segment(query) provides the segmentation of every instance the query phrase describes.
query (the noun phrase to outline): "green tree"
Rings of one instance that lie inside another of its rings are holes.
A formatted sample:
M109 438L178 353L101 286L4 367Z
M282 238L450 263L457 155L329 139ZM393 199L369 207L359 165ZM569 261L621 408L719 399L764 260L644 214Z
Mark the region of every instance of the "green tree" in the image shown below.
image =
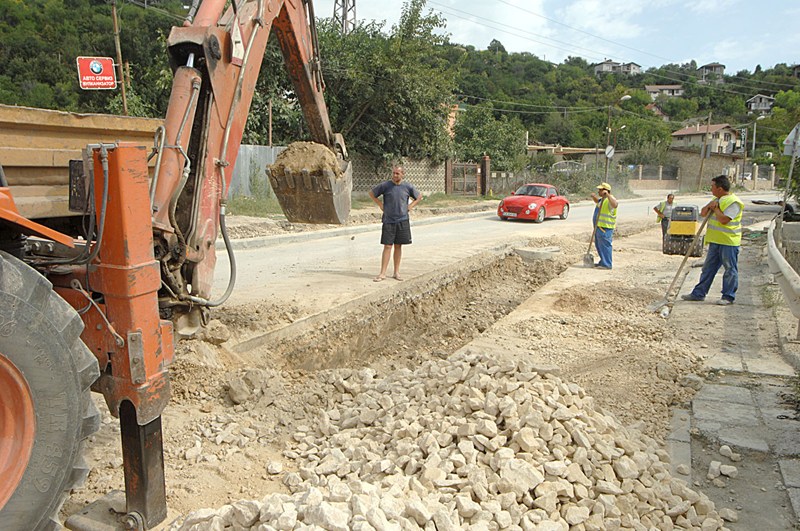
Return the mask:
M456 157L460 160L469 161L479 161L484 154L490 156L494 168L504 171L518 171L524 168L527 162L525 140L525 131L520 122L503 116L497 119L493 116L491 103L486 103L468 107L465 112L459 114L456 121L455 130L455 147Z
M333 127L344 134L349 149L371 157L377 161L386 161L402 157L443 159L451 153L451 143L446 127L451 105L458 65L449 62L444 37L436 33L444 27L444 20L431 12L425 13L425 0L410 0L404 4L401 19L388 36L382 33L377 24L360 25L345 36L329 21L320 25L319 38L326 62L324 70L328 88L327 97Z

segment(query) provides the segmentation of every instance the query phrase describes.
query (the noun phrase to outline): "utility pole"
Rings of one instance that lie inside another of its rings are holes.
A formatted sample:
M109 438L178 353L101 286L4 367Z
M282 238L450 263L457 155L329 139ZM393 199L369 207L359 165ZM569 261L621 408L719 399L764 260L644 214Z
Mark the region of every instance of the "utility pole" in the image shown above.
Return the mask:
M613 155L613 150L616 147L611 145L611 118L612 104L608 104L607 132L606 151L606 156L604 176L604 182L608 182L609 167L611 158L609 155L609 151ZM631 99L631 95L624 95L613 105L616 105L624 101Z
M778 239L777 246L785 257L786 252L783 245L784 240L782 228L783 220L786 210L786 206L788 199L789 191L792 186L793 174L795 164L798 154L798 147L800 147L800 123L798 123L792 131L793 136L790 155L791 159L789 173L785 183L785 187L782 205L782 210L776 221L776 231L778 235ZM800 323L799 321L797 337L800 339Z
M116 6L116 0L112 0L112 13L115 43L117 58L117 65L118 79L121 87L121 91L123 106L123 114L127 116L128 114L125 80L123 72L123 65L119 34L119 29Z
M757 117L753 124L754 126L752 144L752 153L751 158L755 160L756 150L756 140L757 126L757 122L765 118L766 117L762 115L762 116ZM746 150L746 145L745 148Z
M269 98L268 103L268 144L271 148L273 144L272 141L272 103L272 98Z
M700 191L702 182L703 175L704 161L706 156L706 152L711 120L712 113L710 112L707 120L706 129L703 139L703 144L701 149L700 158L700 166L697 184L697 191Z

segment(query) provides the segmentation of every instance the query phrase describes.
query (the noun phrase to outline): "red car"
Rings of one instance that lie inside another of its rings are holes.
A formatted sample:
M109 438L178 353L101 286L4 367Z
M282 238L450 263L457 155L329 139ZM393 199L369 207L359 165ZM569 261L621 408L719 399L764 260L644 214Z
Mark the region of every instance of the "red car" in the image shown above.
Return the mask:
M552 185L536 183L524 184L511 195L501 200L498 207L497 214L502 220L515 219L526 219L541 223L546 217L558 216L562 219L567 219L570 207L569 202L566 197L559 195L558 190Z

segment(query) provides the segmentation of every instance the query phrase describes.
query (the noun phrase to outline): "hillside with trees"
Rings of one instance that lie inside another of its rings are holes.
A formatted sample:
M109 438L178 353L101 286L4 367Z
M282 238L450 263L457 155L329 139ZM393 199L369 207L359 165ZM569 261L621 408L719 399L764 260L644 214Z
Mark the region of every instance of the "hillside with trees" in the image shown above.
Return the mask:
M744 102L758 93L775 97L773 112L758 124L758 152L779 151L778 145L800 117L800 82L785 63L724 76L722 83L700 83L695 62L649 68L639 74L594 74L593 65L576 56L555 65L529 53L508 53L499 40L492 40L484 51L455 43L442 36L446 21L426 7L425 0L408 0L399 23L388 29L375 22L363 22L343 36L329 19L320 19L317 23L329 109L334 130L344 132L349 148L379 161L402 156L474 160L489 152L497 169L518 170L535 163L524 156L525 141L583 147L604 147L609 113L613 129L626 128L618 137L619 148L629 151L630 163L653 163L666 156L671 132L687 124L703 122L711 112L713 122L743 127L754 122ZM0 103L82 112L120 113L122 108L119 91L80 91L75 63L76 56L115 56L111 5L104 0L17 0L0 3ZM147 9L128 1L118 0L121 49L128 76L127 91L129 114L155 117L164 115L172 79L165 46L168 32L186 13L179 1L150 1ZM272 110L272 143L283 144L308 137L275 40L271 38L262 67L244 141L265 144L268 140L270 103ZM655 84L682 84L684 97L660 97L654 102L671 119L666 123L645 107L653 102L643 87ZM454 108L458 109L453 138L447 134L445 125Z

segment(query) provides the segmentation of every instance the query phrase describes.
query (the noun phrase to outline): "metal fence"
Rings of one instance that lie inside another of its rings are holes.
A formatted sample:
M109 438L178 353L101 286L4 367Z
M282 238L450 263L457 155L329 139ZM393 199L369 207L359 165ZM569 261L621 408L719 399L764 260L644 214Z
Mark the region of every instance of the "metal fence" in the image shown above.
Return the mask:
M241 145L233 173L229 196L249 196L264 195L270 198L273 194L266 172L267 166L273 164L278 155L287 148L282 146ZM408 160L403 161L406 179L426 195L445 191L445 163L432 163L426 160ZM367 158L351 151L350 158L353 169L353 191L357 193L365 193L379 183L391 177L391 169L388 165L384 167L378 167ZM471 189L475 193L474 184Z
M268 197L273 195L266 172L266 167L274 163L278 155L285 150L286 146L277 146L241 145L238 154L234 169L228 197L263 195Z
M511 172L490 172L487 184L487 189L494 195L510 195L523 184L530 181L530 174L526 172L522 172L518 174Z
M678 166L674 165L641 165L641 180L678 180ZM634 173L634 178L638 178L635 171Z
M480 169L479 165L470 163L454 163L452 166L452 193L455 195L478 195L480 188L479 184L480 174Z

